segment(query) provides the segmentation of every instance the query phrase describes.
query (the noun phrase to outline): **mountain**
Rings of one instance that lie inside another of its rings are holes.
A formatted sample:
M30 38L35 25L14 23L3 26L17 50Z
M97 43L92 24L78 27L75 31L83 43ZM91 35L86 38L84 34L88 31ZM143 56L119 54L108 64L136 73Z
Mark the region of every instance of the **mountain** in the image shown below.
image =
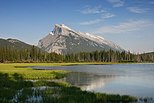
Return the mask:
M143 53L140 55L145 55L143 54L150 55L154 55L154 52L146 52L148 53Z
M8 39L4 39L0 38L0 48L4 47L8 46L6 47L11 47L17 49L31 49L32 47L32 45L25 43L19 40L10 38Z
M124 51L124 49L123 49L114 43L110 41L106 40L102 37L98 36L88 33L78 32L64 25L65 24L60 25L56 24L53 31L51 32L45 37L38 41L38 47L50 53L51 52L55 52L59 54L64 54L80 52L89 52L99 50L97 51L106 50L111 50L109 49L116 51Z
M154 52L147 52L145 53L139 54L140 56L144 56L145 58L145 56L152 59L154 62Z

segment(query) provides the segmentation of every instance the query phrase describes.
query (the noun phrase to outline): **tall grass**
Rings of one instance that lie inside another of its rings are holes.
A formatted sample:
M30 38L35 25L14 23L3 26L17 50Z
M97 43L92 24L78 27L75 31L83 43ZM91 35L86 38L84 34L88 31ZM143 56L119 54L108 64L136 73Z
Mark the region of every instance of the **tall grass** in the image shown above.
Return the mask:
M72 86L67 83L61 82L42 81L41 80L33 82L31 81L25 81L22 76L22 75L16 73L10 77L10 75L0 73L0 103L16 103L20 102L25 103L100 103L104 102L108 103L115 102L119 103L122 102L131 102L136 101L138 100L134 97L129 96L111 95L106 94L96 93L85 91L83 91L79 88Z

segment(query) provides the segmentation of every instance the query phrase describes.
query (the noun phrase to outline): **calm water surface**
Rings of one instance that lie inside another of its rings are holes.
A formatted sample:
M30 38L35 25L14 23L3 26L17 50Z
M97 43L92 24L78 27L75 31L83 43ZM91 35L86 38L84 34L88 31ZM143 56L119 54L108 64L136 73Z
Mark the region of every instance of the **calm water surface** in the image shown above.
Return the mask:
M68 74L65 80L73 85L81 87L82 90L85 90L97 92L108 93L121 94L132 95L140 97L150 97L154 98L154 64L117 64L113 65L83 65L71 66L45 67L40 67L42 66L37 67L33 67L33 68L42 69L54 69L69 70L73 71L72 73Z

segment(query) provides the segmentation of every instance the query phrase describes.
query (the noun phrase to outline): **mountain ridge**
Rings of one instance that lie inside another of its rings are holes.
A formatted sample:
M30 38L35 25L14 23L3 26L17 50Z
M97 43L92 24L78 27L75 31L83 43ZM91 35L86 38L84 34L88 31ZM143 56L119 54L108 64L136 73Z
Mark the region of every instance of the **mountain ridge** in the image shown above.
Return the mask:
M102 37L98 36L88 33L78 32L68 27L63 24L60 25L56 24L52 32L49 32L49 34L43 38L39 40L38 44L38 48L39 47L44 50L50 53L51 52L55 52L59 54L66 54L80 52L89 52L99 50L97 51L105 50L109 50L111 49L115 51L125 51L121 47L114 43L108 40L106 40Z
M6 39L0 38L0 48L7 48L5 47L9 48L13 48L17 50L27 49L31 50L29 49L32 49L32 45L33 46L38 49L41 49L36 46L29 44L17 39L10 38Z

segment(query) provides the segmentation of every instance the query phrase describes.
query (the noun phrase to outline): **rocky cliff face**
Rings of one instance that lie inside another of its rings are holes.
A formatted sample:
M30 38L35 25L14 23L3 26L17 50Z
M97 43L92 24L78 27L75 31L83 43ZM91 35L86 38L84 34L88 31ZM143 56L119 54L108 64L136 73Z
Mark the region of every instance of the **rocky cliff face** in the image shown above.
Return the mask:
M60 25L56 24L53 31L51 32L45 37L38 42L38 47L39 47L44 50L50 53L51 52L55 52L59 54L64 54L80 52L89 52L98 50L99 51L103 50L107 50L111 49L115 51L123 51L123 49L119 47L119 46L112 42L104 39L103 37L92 35L94 34L87 33L77 32L64 25L65 24Z

